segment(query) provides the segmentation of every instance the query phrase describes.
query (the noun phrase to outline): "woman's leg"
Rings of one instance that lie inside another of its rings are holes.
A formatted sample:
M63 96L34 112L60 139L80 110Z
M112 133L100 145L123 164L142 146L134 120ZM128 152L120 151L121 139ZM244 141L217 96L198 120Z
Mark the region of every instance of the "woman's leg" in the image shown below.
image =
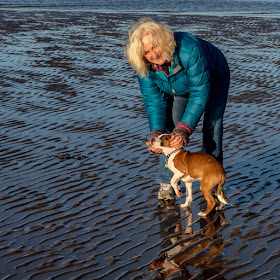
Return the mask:
M173 172L169 170L170 169L165 167L166 163L166 158L165 154L160 154L159 157L159 170L157 180L158 183L163 184L170 184L170 181L173 175Z
M172 114L172 118L175 126L180 122L182 118L188 103L189 99L188 97L178 96L177 95L174 99L173 103Z
M229 71L227 74L221 78L217 79L211 87L210 97L205 110L203 124L203 139L202 152L204 152L214 156L218 160L222 163L223 161L223 148L223 117L226 105L230 80Z

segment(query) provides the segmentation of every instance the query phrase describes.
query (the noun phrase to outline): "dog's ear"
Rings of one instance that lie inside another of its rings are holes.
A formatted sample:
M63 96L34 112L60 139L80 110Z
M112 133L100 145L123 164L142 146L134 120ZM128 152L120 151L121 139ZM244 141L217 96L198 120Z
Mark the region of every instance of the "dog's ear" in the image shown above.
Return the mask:
M163 134L159 136L161 140L162 139L164 138L166 140L170 140L172 135L173 134L165 134L167 133Z
M166 134L164 135L166 140L170 141L172 136L172 134Z
M161 146L171 148L170 144L171 134L164 134L160 136L161 142Z

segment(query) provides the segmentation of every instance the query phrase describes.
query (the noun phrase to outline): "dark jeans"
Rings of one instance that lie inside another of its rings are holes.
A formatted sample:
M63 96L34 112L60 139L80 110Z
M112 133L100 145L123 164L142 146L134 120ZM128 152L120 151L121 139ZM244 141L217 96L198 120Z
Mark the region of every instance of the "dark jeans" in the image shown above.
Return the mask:
M224 75L216 78L211 81L210 90L210 96L205 109L203 120L203 136L202 151L213 156L222 163L223 159L222 141L223 139L223 117L226 105L230 80L230 74L228 68L226 68ZM176 96L176 99L168 98L168 119L167 128L171 131L181 120L188 102L188 98L184 97ZM160 154L160 163L157 181L159 183L167 183L169 184L173 174L169 169L165 167L165 154Z

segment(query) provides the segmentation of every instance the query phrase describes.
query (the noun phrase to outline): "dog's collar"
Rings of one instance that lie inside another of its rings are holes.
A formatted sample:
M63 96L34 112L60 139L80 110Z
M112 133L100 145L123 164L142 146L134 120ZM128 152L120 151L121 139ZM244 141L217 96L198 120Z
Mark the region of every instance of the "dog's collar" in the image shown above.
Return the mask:
M166 169L168 166L168 161L170 157L170 156L179 151L183 149L182 148L178 148L180 149L177 149L171 152L170 154L166 155L165 164Z

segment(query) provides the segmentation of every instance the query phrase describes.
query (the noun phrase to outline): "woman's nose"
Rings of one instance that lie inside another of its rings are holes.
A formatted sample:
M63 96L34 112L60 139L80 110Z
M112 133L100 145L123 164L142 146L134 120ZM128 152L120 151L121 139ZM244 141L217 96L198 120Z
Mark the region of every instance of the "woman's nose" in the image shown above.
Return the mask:
M152 50L151 55L152 53L152 57L153 59L157 57L158 52L156 48L155 50Z

